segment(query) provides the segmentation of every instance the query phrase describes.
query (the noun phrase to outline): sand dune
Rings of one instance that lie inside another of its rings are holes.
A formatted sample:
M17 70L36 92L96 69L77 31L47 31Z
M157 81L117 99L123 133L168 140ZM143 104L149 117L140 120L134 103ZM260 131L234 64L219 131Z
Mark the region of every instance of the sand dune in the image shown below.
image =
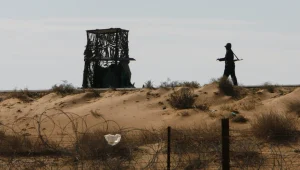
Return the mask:
M55 108L67 112L76 114L78 116L88 115L91 111L95 111L103 116L106 120L113 120L118 123L121 127L145 128L167 126L188 126L219 121L220 118L228 116L233 110L238 112L251 120L256 113L260 113L270 109L281 111L285 111L287 102L300 99L300 88L295 89L291 88L282 88L278 87L275 93L270 93L266 90L258 89L247 89L247 96L239 100L236 100L229 96L225 96L219 92L216 84L209 84L193 90L196 98L196 104L207 103L211 106L209 111L202 111L198 109L193 109L177 110L172 108L167 101L170 95L174 91L171 89L144 89L133 91L109 91L101 93L99 97L94 97L92 92L87 92L78 94L68 95L64 97L53 93L44 96L29 103L23 102L21 100L13 98L2 100L0 104L0 117L3 124L10 125L20 118L31 117L42 113L47 109ZM86 119L88 125L98 124L99 120L91 116ZM62 116L52 118L61 124L67 123L68 119ZM46 115L54 115L58 110L48 110ZM248 124L237 124L236 127L247 128ZM177 88L173 90L178 90L181 88ZM46 129L50 128L44 125ZM236 125L232 124L233 128Z

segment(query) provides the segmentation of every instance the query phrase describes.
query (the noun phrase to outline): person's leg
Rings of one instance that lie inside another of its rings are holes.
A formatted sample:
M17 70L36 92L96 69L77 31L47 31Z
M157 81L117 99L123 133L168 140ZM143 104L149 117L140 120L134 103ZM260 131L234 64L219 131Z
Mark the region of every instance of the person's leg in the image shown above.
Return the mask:
M227 78L226 79L228 78L230 74L230 69L229 71L228 67L225 67L224 74L223 73L223 78Z
M237 86L238 84L235 72L235 67L233 67L231 71L233 71L231 73L231 77L234 85Z

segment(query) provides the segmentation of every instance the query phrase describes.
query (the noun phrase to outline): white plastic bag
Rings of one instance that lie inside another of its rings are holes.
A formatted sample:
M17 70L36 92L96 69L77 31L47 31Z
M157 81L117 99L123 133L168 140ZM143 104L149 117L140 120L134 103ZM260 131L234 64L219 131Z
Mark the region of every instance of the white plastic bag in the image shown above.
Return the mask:
M121 139L121 135L119 134L114 135L108 134L103 136L105 137L105 138L109 145L113 146L119 143Z

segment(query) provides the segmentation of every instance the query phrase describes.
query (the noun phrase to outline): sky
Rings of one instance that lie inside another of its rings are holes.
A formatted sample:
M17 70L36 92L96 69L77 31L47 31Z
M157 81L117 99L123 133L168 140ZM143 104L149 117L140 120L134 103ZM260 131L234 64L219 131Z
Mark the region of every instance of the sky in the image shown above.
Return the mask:
M136 87L141 87L146 81L151 80L157 86L168 79L180 81L197 81L202 85L209 83L211 79L222 76L224 69L224 63L215 60L224 56L226 51L224 45L228 42L232 43L232 49L236 55L245 60L236 62L236 74L239 83L245 85L258 85L268 82L276 84L300 84L298 76L300 61L299 57L300 51L299 45L300 37L300 0L253 0L249 1L233 0L185 0L154 0L150 1L134 0L117 0L113 1L91 0L22 0L0 0L1 4L0 9L0 90L22 89L26 88L34 90L51 88L55 84L60 84L64 79L78 88L82 86L84 59L83 53L87 42L85 30L111 28L121 28L129 30L129 56L137 60L130 63L132 75L132 81Z

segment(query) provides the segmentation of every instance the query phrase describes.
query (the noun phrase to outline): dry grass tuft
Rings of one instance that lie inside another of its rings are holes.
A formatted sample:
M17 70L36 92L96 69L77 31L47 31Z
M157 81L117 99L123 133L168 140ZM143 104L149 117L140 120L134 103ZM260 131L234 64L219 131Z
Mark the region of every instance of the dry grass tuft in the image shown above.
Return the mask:
M251 128L253 132L254 135L258 138L263 139L268 141L279 142L285 142L290 141L295 139L297 135L294 135L297 130L297 123L294 117L285 114L275 113L277 112L270 111L270 112L263 114L258 115L253 121L251 124Z
M144 88L153 89L154 89L154 86L152 81L150 80L149 80L145 82L143 86Z
M25 134L7 134L3 131L0 131L0 155L9 157L14 156L40 156L49 155L47 156L54 155L61 155L62 153L59 149L59 147L54 148L50 148L42 144L39 140L35 141Z
M239 106L242 110L251 111L249 110L254 110L256 107L256 103L258 102L252 101L246 101L248 102L243 102L239 104Z
M217 80L219 91L223 93L225 95L230 96L234 98L239 99L246 95L244 94L243 93L243 89L241 87L235 86L233 85L232 81L225 77L223 77Z
M210 105L211 104L206 103L203 103L195 105L195 109L196 108L203 111L209 111Z
M193 81L187 82L189 81L185 81L181 83L180 82L181 86L185 87L194 88L199 88L200 86L200 85L197 81Z
M224 111L228 111L231 112L239 110L238 109L238 108L236 104L224 104L220 106L220 109Z
M105 161L112 158L115 158L127 160L132 160L133 158L132 150L133 148L126 142L126 138L122 135L122 139L120 143L119 144L112 147L112 146L108 145L106 139L105 141L104 135L108 134L108 132L100 130L95 130L95 131L82 134L81 134L75 147L78 147L81 158L86 160L91 159L95 159ZM114 134L116 133L112 133L110 134Z
M234 116L231 120L232 122L239 123L244 123L248 122L248 119L244 117L244 116L239 114L239 115Z
M234 93L236 93L234 89L234 87L232 83L232 81L231 81L227 78L224 77L220 79L219 82L219 86L218 86L220 91L226 95L231 96L235 96L236 94Z
M172 129L172 139L171 144L172 152L180 158L180 161L185 162L182 166L176 168L180 169L190 169L201 168L206 169L209 163L216 161L220 159L221 149L220 151L221 145L221 133L220 128L221 128L219 124L208 125L203 122L203 126L194 127L190 128L176 128Z
M63 84L57 85L56 84L53 86L52 87L52 91L56 93L65 96L63 95L74 94L76 90L76 89L72 84L68 83L66 82L68 81L63 81Z
M26 87L23 91L22 89L20 90L14 90L14 92L10 93L10 94L7 98L7 99L10 98L16 98L24 102L29 103L27 102L32 102L34 99L42 97L42 94L35 92L30 92Z
M263 84L263 88L267 90L268 92L273 93L275 92L276 86L277 85L274 85L268 82L266 82Z
M176 81L171 81L169 78L167 81L161 82L160 86L158 87L167 89L169 88L182 87L197 88L201 87L199 83L196 81L182 81L184 82Z
M170 96L169 101L170 105L175 108L180 109L185 109L192 108L194 105L195 100L192 90L188 88L183 88L178 91L173 92Z
M99 119L99 118L103 118L103 116L100 112L99 114L97 110L91 110L90 112L93 117Z
M300 117L300 100L294 100L292 101L291 101L287 103L287 107L289 112L295 112L298 117Z
M266 159L263 157L262 152L262 146L252 137L248 137L246 136L238 140L233 140L231 143L231 156L232 164L240 169L244 169L253 168L260 169L261 166L265 163Z
M179 112L181 113L177 114L183 117L191 116L189 115L191 114L187 111L182 111L184 112Z
M85 91L89 92L88 95L89 97L96 98L101 96L99 91L98 91L94 89L88 89Z
M166 89L171 88L180 87L180 82L178 81L171 81L169 78L167 81L161 82L160 86L159 87L159 88L163 88Z

